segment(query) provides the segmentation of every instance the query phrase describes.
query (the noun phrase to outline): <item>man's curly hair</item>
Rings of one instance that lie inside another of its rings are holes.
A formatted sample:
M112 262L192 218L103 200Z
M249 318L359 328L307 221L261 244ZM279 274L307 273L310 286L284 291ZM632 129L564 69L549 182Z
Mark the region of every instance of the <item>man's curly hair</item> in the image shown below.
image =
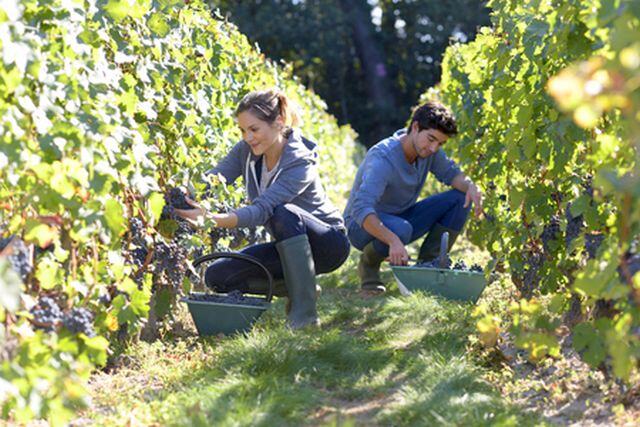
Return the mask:
M420 130L433 129L439 130L448 136L452 136L458 133L456 121L452 112L445 106L437 102L427 102L414 110L411 120L406 132L410 132L413 123L417 122Z

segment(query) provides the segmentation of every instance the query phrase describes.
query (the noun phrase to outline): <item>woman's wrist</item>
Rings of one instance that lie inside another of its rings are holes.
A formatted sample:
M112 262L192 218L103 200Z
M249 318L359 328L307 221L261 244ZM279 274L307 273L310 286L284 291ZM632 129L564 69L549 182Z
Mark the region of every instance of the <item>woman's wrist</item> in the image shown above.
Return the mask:
M237 226L237 217L235 213L210 213L206 216L211 219L216 223L216 227L227 228L233 228Z

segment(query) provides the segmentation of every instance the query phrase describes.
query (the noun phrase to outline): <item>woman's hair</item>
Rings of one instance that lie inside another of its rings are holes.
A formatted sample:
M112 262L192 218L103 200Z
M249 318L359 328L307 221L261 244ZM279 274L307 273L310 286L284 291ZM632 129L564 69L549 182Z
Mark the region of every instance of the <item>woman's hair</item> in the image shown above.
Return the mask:
M298 115L286 96L282 91L275 89L250 92L242 98L236 109L236 115L246 111L251 113L259 119L270 124L274 123L278 116L282 116L285 127L282 133L287 133L290 128L298 124Z
M411 120L407 129L407 133L411 131L411 127L414 122L417 122L420 130L433 129L439 130L448 136L452 136L457 134L457 126L455 118L450 110L443 105L437 102L427 102L414 110Z

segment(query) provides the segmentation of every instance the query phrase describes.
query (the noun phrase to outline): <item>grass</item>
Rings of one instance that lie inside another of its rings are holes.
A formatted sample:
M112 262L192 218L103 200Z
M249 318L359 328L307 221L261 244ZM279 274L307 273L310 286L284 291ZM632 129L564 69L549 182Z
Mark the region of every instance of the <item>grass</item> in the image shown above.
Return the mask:
M198 338L194 336L150 344L141 343L130 350L125 363L113 374L97 373L92 382L93 404L82 418L97 425L299 425L535 425L539 423L535 415L525 414L505 400L484 378L485 369L470 349L467 336L473 332L471 306L421 294L402 298L394 288L384 296L364 297L357 293L354 256L341 270L320 279L324 289L318 305L323 327L317 331L292 332L284 328L284 304L282 299L261 318L250 333L231 337Z

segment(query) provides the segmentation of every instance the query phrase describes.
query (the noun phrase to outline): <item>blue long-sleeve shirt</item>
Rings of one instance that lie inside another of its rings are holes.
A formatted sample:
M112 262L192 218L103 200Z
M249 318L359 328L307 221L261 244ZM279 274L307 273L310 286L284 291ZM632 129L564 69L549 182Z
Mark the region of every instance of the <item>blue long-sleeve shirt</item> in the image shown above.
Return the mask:
M361 226L365 218L371 213L382 212L390 214L398 214L406 210L415 204L428 174L431 173L441 182L449 186L452 181L461 171L454 161L450 160L441 148L433 155L426 158L418 157L413 164L409 164L405 158L400 139L406 132L405 128L395 132L392 136L381 141L372 147L367 153L359 168L344 212L344 216L347 227L354 221Z

